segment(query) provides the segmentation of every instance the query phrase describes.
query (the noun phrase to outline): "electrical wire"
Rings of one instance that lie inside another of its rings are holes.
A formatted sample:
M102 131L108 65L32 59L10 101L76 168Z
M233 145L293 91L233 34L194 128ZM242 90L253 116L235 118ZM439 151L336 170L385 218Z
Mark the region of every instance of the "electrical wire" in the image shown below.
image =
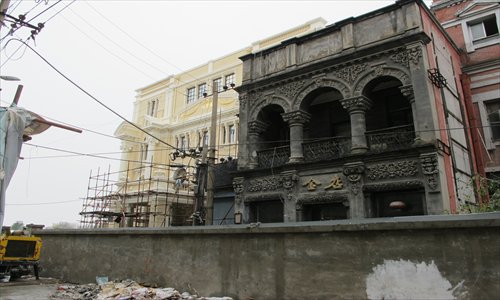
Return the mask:
M100 12L87 1L83 2L92 9L99 15L128 37L137 44L139 45L152 54L169 65L175 68L181 72L181 73L184 72L181 68L170 62L166 60L161 56L156 53L140 42L126 31L124 30ZM196 78L187 72L186 74L191 77L196 81L200 80L202 78ZM188 84L180 80L177 80L184 84Z
M135 58L141 62L149 66L157 71L161 73L166 77L169 74L165 74L165 72L147 61L139 57L116 42L111 38L105 34L100 30L82 17L72 9L70 7L70 11L89 26L105 38L110 42L122 50L126 53Z
M114 53L88 34L81 29L75 24L65 17L63 17L63 19L88 38L108 53L124 63L138 72L142 74L148 78L154 81L157 81L157 78L151 76L130 63L118 55Z
M38 56L55 71L73 85L78 89L88 96L103 107L127 123L149 136L172 149L181 150L160 139L143 129L134 123L130 121L111 108L95 97L63 73L52 64L44 57L34 49L23 41L19 39L10 39L9 42L13 40L17 41L25 45Z
M8 206L25 206L44 205L49 205L65 203L75 202L79 201L77 202L83 201L80 199L76 199L78 200L71 200L61 201L49 202L31 203L11 203L13 204L7 203L4 205Z

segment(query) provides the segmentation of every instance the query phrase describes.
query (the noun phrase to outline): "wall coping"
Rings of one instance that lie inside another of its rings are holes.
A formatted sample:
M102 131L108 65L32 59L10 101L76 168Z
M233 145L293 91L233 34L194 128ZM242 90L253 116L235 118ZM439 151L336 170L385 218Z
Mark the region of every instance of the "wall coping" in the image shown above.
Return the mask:
M190 226L161 228L126 228L104 229L47 229L32 231L35 235L39 236L64 235L74 235L78 236L91 235L208 235L235 234L272 234L295 233L353 232L362 231L418 230L437 229L500 227L500 212L487 213L460 215L435 215L404 217L360 219L352 219L328 221L301 222L289 223L257 223L237 225L221 225L188 227Z

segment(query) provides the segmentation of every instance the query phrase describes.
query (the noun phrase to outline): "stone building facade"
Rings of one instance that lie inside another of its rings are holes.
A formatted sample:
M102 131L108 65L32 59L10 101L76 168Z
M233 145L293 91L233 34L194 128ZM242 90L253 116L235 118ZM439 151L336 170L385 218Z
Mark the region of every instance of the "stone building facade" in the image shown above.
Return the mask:
M361 16L347 19L310 34L285 41L275 47L241 57L243 64L242 85L238 88L240 105L240 123L238 171L233 182L235 193L235 212L242 215L243 222L286 222L434 214L455 211L460 203L474 198L469 179L476 171L469 143L470 137L460 82L459 51L422 1L405 0Z

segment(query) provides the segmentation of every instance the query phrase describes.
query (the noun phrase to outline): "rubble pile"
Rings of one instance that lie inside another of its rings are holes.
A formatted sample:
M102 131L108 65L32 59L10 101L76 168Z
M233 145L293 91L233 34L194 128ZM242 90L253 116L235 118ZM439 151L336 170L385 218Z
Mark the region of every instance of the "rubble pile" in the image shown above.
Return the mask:
M185 292L181 293L173 288L155 288L143 286L136 282L131 280L124 280L122 281L108 282L101 284L75 285L69 284L59 286L57 290L51 297L51 299L94 300L234 300L229 297L202 297Z

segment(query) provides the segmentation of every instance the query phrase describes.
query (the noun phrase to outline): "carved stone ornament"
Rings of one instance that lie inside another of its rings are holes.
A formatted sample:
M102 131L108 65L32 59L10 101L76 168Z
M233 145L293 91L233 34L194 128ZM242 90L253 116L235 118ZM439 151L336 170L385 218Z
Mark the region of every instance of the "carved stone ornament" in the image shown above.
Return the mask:
M330 192L317 192L319 193L309 194L310 193L305 194L301 194L298 196L297 203L302 204L300 205L307 204L330 203L337 203L341 202L342 203L346 202L348 207L349 192L338 192L334 193Z
M233 179L233 187L235 194L235 199L238 205L239 204L240 204L243 191L244 191L244 185L243 187L244 178L240 177L237 177Z
M367 167L368 178L372 180L377 180L390 178L403 177L409 177L413 176L418 173L417 162L415 161L408 160L406 161L402 161L387 163L383 163L374 165Z
M257 120L249 122L248 123L248 127L249 133L254 133L259 134L265 131L269 125L267 123Z
M401 92L410 102L414 101L414 93L413 86L411 85L406 85L408 86L403 86L399 87L399 88Z
M411 190L419 188L421 188L425 185L420 181L416 180L412 180L410 181L403 181L391 182L372 184L365 184L363 187L363 191L370 192L377 192L394 191L407 190Z
M341 178L337 175L336 176L332 176L334 177L332 178L329 185L324 188L326 190L330 189L337 190L342 189L343 187L343 183Z
M249 182L248 187L248 191L253 192L259 192L272 191L280 189L282 186L282 178L280 177L269 177L271 178L256 179Z
M296 172L291 172L287 173L283 173L282 176L282 183L287 192L287 198L288 200L292 200L293 198L293 189L295 185L295 184L299 179L299 177L294 173Z
M297 80L299 81L295 81L281 85L275 90L277 95L278 94L283 95L289 99L293 99L294 97L300 89L304 86L305 82L304 80Z
M321 182L315 180L311 178L311 179L303 184L304 187L307 187L307 190L310 191L315 191L318 185L321 185Z
M365 169L364 165L360 164L350 164L352 165L348 165L344 166L343 174L346 176L350 183L351 189L354 195L358 194L360 190L360 183L361 177L365 170Z
M335 76L342 79L347 82L353 84L351 83L355 82L359 75L361 73L366 69L367 65L365 64L353 64L355 65L348 66L338 70L335 72Z
M431 189L435 189L439 186L438 179L438 172L439 174L437 156L436 154L424 154L420 156L421 162L422 172L427 178L428 185Z
M350 112L356 110L361 110L365 111L372 107L373 101L368 98L364 96L356 96L358 97L354 97L340 100L341 103L344 108Z
M406 67L409 67L411 61L414 65L418 64L422 55L422 51L420 47L414 47L414 48L403 50L390 56L390 59L395 62L400 64Z
M284 121L290 124L298 123L302 124L306 123L310 120L311 116L311 114L301 110L297 110L299 111L295 111L281 114L282 117Z

